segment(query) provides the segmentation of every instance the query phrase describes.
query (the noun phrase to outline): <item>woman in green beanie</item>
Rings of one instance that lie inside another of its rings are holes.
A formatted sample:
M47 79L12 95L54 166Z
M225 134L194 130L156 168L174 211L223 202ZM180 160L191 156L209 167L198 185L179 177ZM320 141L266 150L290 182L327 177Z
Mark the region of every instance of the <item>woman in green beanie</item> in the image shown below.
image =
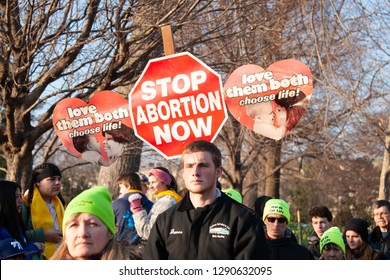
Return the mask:
M344 260L346 259L345 254L345 244L340 229L337 227L330 227L329 229L324 232L320 240L320 253L321 255L319 259L322 260Z
M84 191L77 196L70 202L65 211L62 228L64 234L62 243L51 259L56 260L115 260L140 259L136 252L135 248L116 240L115 221L113 210L111 204L111 197L107 187L97 186Z

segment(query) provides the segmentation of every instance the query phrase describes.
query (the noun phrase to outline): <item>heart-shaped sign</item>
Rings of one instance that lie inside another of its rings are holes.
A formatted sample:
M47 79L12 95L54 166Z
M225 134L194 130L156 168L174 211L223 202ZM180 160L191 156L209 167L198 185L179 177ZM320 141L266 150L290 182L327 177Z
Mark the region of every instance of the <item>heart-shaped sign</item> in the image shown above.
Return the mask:
M56 106L53 113L53 125L57 135L68 150L75 155L85 160L99 164L99 165L108 166L118 158L122 153L124 145L130 141L131 134L133 133L127 100L118 93L113 91L106 90L97 93L90 98L89 104L82 100L77 98L67 98L60 101Z
M276 62L271 65L265 70L261 67L253 64L241 66L234 71L228 78L224 86L225 101L230 112L239 122L255 132L271 139L278 140L282 138L294 128L306 111L310 102L313 86L312 75L308 67L301 62L293 59L289 59Z

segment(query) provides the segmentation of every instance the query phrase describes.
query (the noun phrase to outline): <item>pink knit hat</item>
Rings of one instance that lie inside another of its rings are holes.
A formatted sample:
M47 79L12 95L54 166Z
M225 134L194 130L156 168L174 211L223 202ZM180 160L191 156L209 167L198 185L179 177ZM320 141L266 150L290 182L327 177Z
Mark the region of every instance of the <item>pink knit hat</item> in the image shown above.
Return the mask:
M154 168L156 169L151 169L149 172L149 176L152 175L153 175L163 182L165 185L169 186L171 184L172 180L169 174L166 172L162 170L158 169Z

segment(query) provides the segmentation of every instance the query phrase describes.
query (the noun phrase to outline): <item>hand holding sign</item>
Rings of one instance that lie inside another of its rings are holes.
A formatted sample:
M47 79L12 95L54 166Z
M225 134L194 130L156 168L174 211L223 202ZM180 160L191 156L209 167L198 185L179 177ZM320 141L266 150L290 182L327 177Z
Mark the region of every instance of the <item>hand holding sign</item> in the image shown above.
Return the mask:
M53 113L53 125L56 132L63 144L70 152L83 159L101 165L108 166L122 154L123 146L130 141L130 137L132 133L131 125L131 121L129 117L128 103L122 96L115 92L111 91L102 91L94 95L90 100L89 104L82 100L77 98L68 98L64 99L57 104Z
M275 140L278 140L282 138L295 127L305 112L309 104L312 91L312 76L310 71L307 66L297 60L289 59L274 63L265 70L261 67L256 65L245 65L238 68L229 76L224 86L225 100L229 110L238 121L255 132Z

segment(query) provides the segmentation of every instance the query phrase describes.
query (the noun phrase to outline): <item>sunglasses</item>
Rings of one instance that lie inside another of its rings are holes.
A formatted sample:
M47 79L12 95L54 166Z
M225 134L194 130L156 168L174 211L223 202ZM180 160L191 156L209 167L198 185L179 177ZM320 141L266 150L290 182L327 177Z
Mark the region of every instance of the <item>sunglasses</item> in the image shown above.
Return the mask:
M268 222L273 223L277 220L279 224L280 223L286 223L287 221L287 219L283 217L281 218L272 217L268 217L266 218Z

